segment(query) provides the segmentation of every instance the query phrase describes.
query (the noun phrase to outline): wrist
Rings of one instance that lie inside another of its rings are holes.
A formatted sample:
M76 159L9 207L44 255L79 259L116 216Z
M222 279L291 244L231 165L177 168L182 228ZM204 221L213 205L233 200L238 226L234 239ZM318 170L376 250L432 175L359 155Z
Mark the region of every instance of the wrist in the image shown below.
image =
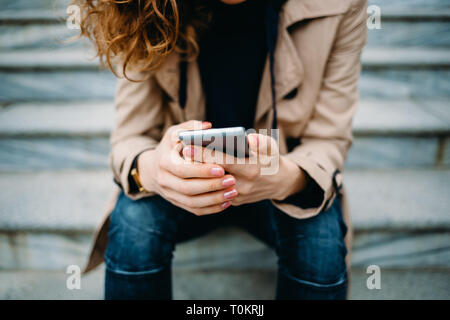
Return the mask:
M136 167L139 178L142 185L147 192L156 192L154 177L155 175L155 168L154 164L156 159L155 154L155 150L153 149L151 150L147 150L143 152L137 156L137 163Z
M306 187L307 183L307 176L305 172L295 163L291 160L280 155L280 168L278 176L278 181L276 184L279 192L275 200L281 201L292 195L302 191Z

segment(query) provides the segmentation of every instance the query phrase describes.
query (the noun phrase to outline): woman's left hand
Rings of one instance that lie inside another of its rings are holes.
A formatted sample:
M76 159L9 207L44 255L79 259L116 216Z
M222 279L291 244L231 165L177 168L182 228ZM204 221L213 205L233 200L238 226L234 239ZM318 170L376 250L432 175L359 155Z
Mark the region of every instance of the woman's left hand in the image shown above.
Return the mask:
M278 144L272 137L255 133L248 135L248 139L250 151L250 157L245 159L245 163L239 163L242 159L235 158L220 152L197 146L186 146L183 150L183 154L185 158L189 158L195 161L220 164L226 171L234 176L236 180L235 188L238 194L232 201L232 205L236 206L241 204L257 202L266 199L281 200L304 189L307 182L306 173L302 170L293 162L289 159L279 154Z

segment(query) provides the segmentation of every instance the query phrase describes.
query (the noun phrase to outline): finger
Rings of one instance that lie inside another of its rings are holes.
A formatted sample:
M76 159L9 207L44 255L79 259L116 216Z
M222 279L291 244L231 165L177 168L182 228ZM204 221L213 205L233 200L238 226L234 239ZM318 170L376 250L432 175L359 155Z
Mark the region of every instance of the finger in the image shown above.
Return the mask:
M163 186L169 188L178 192L185 195L192 196L226 189L235 185L236 181L234 177L230 175L226 175L221 178L208 178L210 179L199 178L183 179L168 173L167 176L162 183Z
M227 172L238 175L246 175L253 171L258 169L254 166L249 166L257 164L257 158L237 158L231 155L215 150L199 146L188 146L183 148L183 152L184 156L189 155L194 158L196 162L201 162L207 164L215 164L219 165Z
M194 161L199 162L216 164L220 165L224 167L229 164L235 164L237 161L235 157L226 153L213 149L195 145L191 145L184 147L182 152L185 158Z
M208 129L212 127L212 125L210 122L204 121L192 120L190 120L179 124L175 126L175 130L197 130Z
M169 189L165 190L166 194L172 199L181 203L186 206L190 208L203 208L212 206L226 202L230 201L238 195L237 190L231 187L224 190L207 193L202 194L193 196L188 196Z
M174 175L180 178L213 178L222 177L226 174L224 170L221 166L215 164L194 162L187 160L183 159L180 155L180 151L183 145L179 143L172 148L171 152L168 160L166 156L161 162L160 166Z

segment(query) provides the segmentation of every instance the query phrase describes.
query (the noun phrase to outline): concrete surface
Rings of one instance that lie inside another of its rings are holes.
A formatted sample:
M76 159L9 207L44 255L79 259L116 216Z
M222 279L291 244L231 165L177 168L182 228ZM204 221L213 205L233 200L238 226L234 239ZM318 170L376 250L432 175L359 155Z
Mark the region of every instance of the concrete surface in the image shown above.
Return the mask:
M58 136L84 136L88 135L95 136L108 136L114 124L114 106L112 101L107 100L87 101L32 103L16 103L0 109L0 137L29 136L43 136L47 135ZM359 104L353 124L353 131L356 136L370 136L389 135L393 136L448 135L450 131L450 108L447 100L438 99L434 100L385 100L363 99Z
M101 219L103 210L113 186L109 170L65 170L63 171L41 171L0 173L0 204L0 229L5 230L17 231L24 230L83 230L92 231ZM354 225L356 229L413 229L450 228L450 217L448 208L450 207L450 170L350 170L345 173L345 182L348 190Z
M273 299L274 295L276 274L271 271L249 271L243 272L217 271L211 272L207 270L186 272L177 272L175 269L173 278L175 299ZM353 269L350 293L350 299L416 299L420 300L433 299L450 299L450 271L428 269L416 270L381 269L381 289L368 290L366 283L368 276L365 269ZM101 268L81 279L81 290L68 290L66 286L67 274L62 272L40 271L0 271L0 299L103 299L104 272Z
M432 230L425 232L391 230L382 232L371 231L365 232L357 232L353 237L352 266L356 268L364 268L370 265L378 265L383 268L450 268L450 231L437 232ZM276 256L273 251L244 231L236 228L223 228L215 231L205 236L177 245L175 253L174 266L182 270L194 271L199 269L210 270L274 270L276 266ZM86 263L93 240L91 234L34 232L16 232L0 233L0 270L51 270L58 271L65 270L68 265L77 265L83 267Z
M54 68L58 69L63 68L97 68L99 64L99 60L95 57L95 53L91 50L87 50L82 48L78 49L62 46L62 48L56 49L31 49L0 52L0 69L33 69ZM393 47L379 48L372 48L368 47L364 52L362 56L362 61L363 67L373 68L376 67L414 67L419 65L423 67L446 67L450 66L450 50L445 48L431 49L421 47L415 48L397 48Z

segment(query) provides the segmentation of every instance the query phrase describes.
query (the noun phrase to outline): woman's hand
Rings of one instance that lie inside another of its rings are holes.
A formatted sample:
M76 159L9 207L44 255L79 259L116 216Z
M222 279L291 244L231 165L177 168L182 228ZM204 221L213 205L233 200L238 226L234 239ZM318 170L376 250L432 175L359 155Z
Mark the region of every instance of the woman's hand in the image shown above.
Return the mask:
M205 148L194 146L185 147L183 151L184 155L190 155L191 159L199 162L213 164L219 164L229 173L235 177L236 181L235 187L238 194L232 201L232 205L238 205L255 202L267 199L281 200L304 189L307 183L307 174L289 159L279 155L278 145L274 139L268 136L257 134L250 134L248 138L250 150L250 158L246 160L246 164L239 164L237 158L231 157L232 162L228 156L222 153Z
M189 121L169 128L156 149L143 152L138 158L138 169L140 178L144 188L151 192L155 192L173 204L197 215L203 215L221 212L231 205L231 200L238 195L234 187L236 180L232 175L226 175L222 166L215 164L193 162L185 159L180 155L183 148L178 138L179 131L205 129L211 128L211 122Z

